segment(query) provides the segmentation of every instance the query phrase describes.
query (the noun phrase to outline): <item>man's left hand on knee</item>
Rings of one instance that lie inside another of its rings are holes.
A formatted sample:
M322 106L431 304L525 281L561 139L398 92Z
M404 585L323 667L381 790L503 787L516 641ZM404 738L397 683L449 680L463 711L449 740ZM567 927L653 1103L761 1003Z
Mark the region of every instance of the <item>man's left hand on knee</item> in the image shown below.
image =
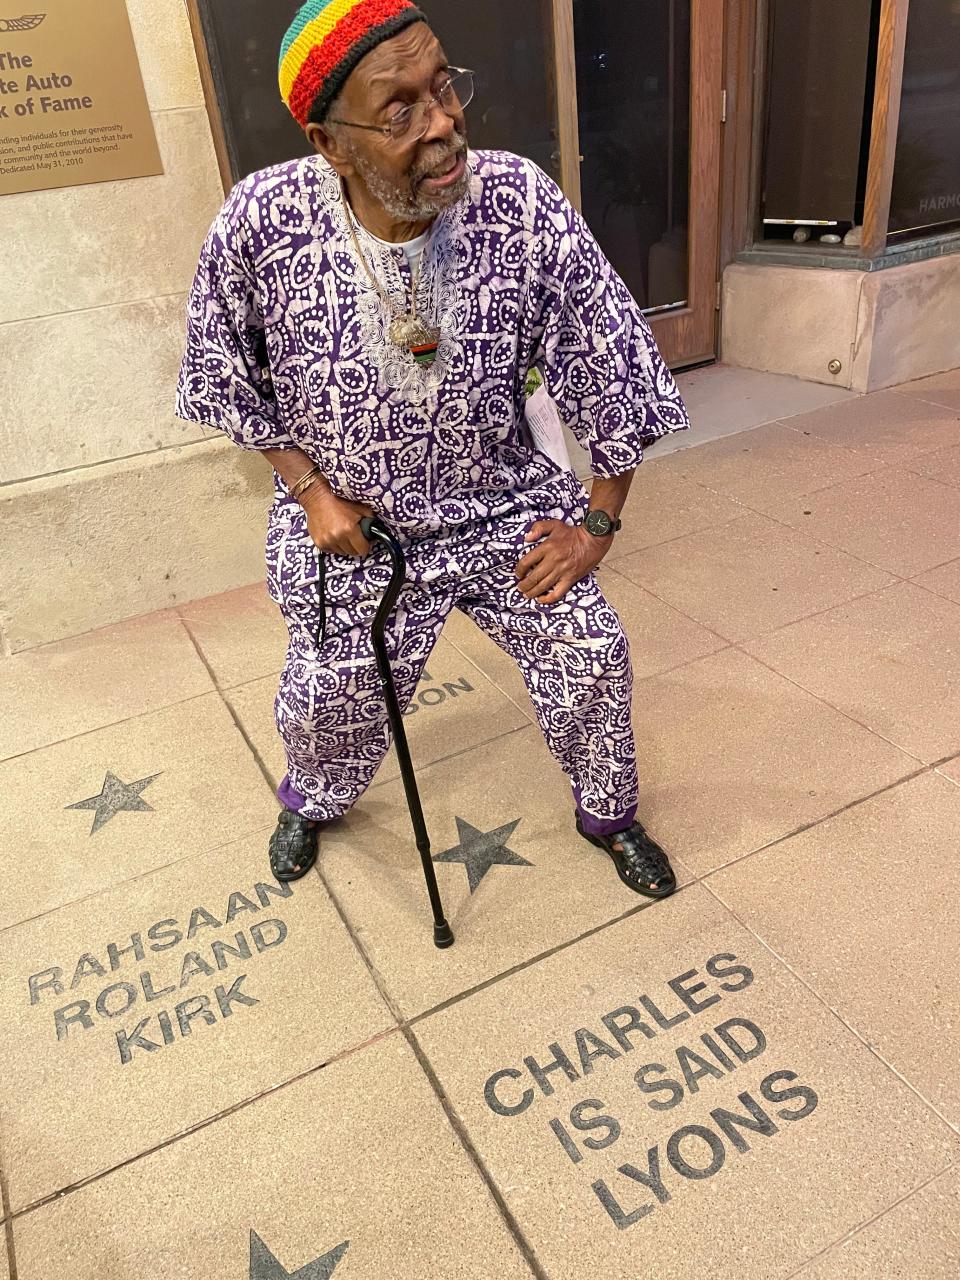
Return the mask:
M533 524L524 541L537 544L517 565L518 588L526 598L547 606L558 603L576 584L595 570L613 545L613 536L599 538L589 533L581 526L571 526L556 520L543 520Z

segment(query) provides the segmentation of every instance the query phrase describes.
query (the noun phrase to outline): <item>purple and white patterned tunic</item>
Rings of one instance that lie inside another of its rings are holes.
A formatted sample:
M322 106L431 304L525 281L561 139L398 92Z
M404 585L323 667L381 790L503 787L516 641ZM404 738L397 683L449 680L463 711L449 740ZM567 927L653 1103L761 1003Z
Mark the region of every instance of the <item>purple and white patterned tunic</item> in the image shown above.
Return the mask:
M530 162L504 153L472 153L473 179L468 197L436 220L421 272L420 314L435 317L443 335L437 361L426 369L389 341L387 315L351 245L334 172L317 156L255 174L235 189L209 234L190 302L189 335L177 402L180 417L218 428L247 449L298 447L319 463L332 489L343 497L367 503L395 529L422 535L497 516L505 495L534 487L556 471L548 458L531 452L522 432L524 387L529 368L538 365L563 417L590 454L594 475L614 476L639 466L644 444L689 424L678 391L636 304L608 263L582 220L552 181ZM404 254L364 236L364 253L390 294L401 302L410 295L410 271Z
M442 331L436 362L424 367L389 339L390 318L353 247L334 172L317 156L256 173L234 189L207 238L189 305L188 340L178 389L178 416L223 431L245 449L299 448L319 465L335 494L371 506L401 537L408 555L408 581L394 620L394 653L401 701L409 698L450 607L462 607L520 663L547 741L569 776L588 830L622 830L636 807L636 775L629 709L629 652L618 621L592 576L550 610L525 601L511 576L529 524L540 517L581 520L585 499L581 484L532 447L523 424L527 371L537 366L563 418L588 452L596 476L616 476L639 466L645 444L689 425L680 394L638 307L559 188L532 163L507 153L471 153L472 179L466 198L437 218L424 252L418 312ZM389 742L366 628L386 571L376 552L362 562L316 553L302 512L278 479L267 539L269 587L289 623L291 646L276 708L290 770L280 794L286 805L323 820L345 813L372 778ZM412 275L404 252L361 233L364 254L391 297L406 311Z

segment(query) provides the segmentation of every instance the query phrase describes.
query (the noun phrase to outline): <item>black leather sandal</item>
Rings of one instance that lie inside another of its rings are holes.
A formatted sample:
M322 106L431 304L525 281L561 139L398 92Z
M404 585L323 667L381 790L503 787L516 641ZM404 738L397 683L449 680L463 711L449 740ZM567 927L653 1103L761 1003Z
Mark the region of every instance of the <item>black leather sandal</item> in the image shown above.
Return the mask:
M291 882L299 880L311 870L316 863L318 851L319 826L289 810L283 810L279 815L277 827L270 840L269 851L271 869L275 878L281 882Z
M576 823L579 834L595 846L604 850L612 859L620 879L630 890L652 899L661 900L670 896L677 890L677 881L666 853L649 835L638 821L628 830L608 836L596 836L585 832L578 814Z

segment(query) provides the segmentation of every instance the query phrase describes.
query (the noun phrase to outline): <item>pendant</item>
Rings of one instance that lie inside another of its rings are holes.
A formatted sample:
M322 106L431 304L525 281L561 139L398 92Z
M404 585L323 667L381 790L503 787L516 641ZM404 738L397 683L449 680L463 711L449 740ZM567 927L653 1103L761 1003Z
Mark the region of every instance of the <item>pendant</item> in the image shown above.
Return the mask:
M389 335L391 342L409 351L418 365L428 367L434 363L437 356L441 334L439 328L425 325L421 320L408 314L397 318L390 325Z

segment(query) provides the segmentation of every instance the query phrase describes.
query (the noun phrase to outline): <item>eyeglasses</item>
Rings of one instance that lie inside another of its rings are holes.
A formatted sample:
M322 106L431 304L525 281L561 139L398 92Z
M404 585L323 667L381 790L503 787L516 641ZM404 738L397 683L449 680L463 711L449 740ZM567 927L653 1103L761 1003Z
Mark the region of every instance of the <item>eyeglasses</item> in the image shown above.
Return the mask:
M378 133L389 137L396 142L412 143L421 139L427 132L433 107L437 104L449 116L455 116L464 110L475 97L475 76L473 70L451 67L449 78L438 92L430 97L411 104L399 110L385 126L363 124L332 118L330 123Z

